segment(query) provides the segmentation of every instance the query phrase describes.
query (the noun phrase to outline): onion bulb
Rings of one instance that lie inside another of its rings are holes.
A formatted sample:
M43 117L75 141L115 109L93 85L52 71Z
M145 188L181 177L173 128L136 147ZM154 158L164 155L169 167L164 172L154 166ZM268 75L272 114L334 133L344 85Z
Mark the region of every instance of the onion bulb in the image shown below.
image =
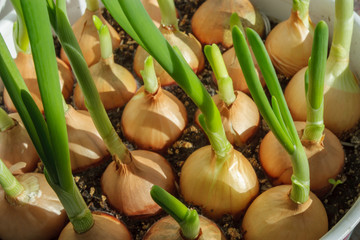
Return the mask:
M307 27L301 19L297 11L292 11L289 19L285 20L274 27L266 39L265 44L267 51L276 70L287 77L291 77L301 69L308 65L308 60L311 55L314 26L309 18Z
M95 64L90 67L90 72L100 96L100 98L106 110L114 109L115 108L124 106L131 98L134 94L137 88L136 82L132 74L126 69L120 65L115 63L114 59L112 54L109 58L102 58ZM74 102L76 106L80 109L86 109L84 100L84 96L82 92L79 84L76 84L74 91Z
M234 48L232 47L222 54L229 76L232 77L234 90L238 90L243 92L247 94L250 94L246 81L241 68L235 52ZM265 87L265 82L262 75L260 74L260 70L258 66L254 57L253 56L253 61L254 61L257 73L263 87L264 85ZM212 76L215 82L217 83L217 81L214 75L214 73Z
M197 150L191 154L185 162L181 170L180 183L181 194L187 202L200 206L203 210L204 214L214 219L219 219L225 214L230 214L236 217L239 216L242 211L246 209L249 204L258 193L259 189L258 180L254 170L248 160L239 152L233 149L230 153L230 157L226 160L222 166L218 165L215 153L212 149L210 144Z
M41 99L40 92L38 85L32 54L28 54L21 51L19 51L17 56L14 61L27 87L36 104L41 112L44 111ZM56 58L57 62L60 82L61 90L63 95L65 99L69 98L72 92L74 82L74 78L72 73L68 66L60 59ZM9 112L13 112L17 111L6 89L4 91L4 103Z
M38 161L39 163L39 157L35 148L30 138L19 117L18 113L14 113L9 115L15 123L15 125L3 131L0 131L0 157L8 168L19 162L23 162L27 165L19 171L15 173L24 173L33 171L37 166Z
M340 136L355 127L360 119L360 90L358 81L349 69L343 74L338 75L326 70L324 90L324 123L326 127L338 136ZM284 93L290 111L294 120L301 121L306 121L306 109L305 88L304 77L306 69L305 67L293 77L287 86ZM328 70L331 66L327 64Z
M115 49L120 45L120 36L116 31L103 17L99 9L92 11L86 9L83 15L73 24L72 28L76 38L78 42L86 62L90 66L98 62L101 58L101 54L98 34L97 30L93 23L92 16L95 15L99 17L103 23L107 25L111 36L112 42L112 48ZM62 47L60 54L62 60L70 66L69 60L65 53L64 49Z
M67 216L65 211L61 203L55 193L48 184L43 174L35 173L26 173L16 177L20 184L24 186L25 191L21 195L14 199L11 199L5 196L4 190L0 187L0 239L4 240L23 239L35 240L44 239L55 239L59 234L66 222Z
M146 10L150 17L153 21L156 26L156 27L160 27L161 21L161 13L158 2L157 0L141 0L141 2Z
M310 196L308 201L302 204L294 203L289 197L289 193L291 190L291 185L283 185L281 186L273 187L263 193L255 199L248 209L245 215L242 223L242 227L245 233L245 240L258 240L269 239L286 240L290 239L295 240L319 240L328 230L328 221L325 209L320 200L314 194L310 192Z
M157 221L147 232L142 240L180 240L184 239L181 233L180 227L178 223L170 216L166 216ZM197 239L198 240L224 240L226 239L222 232L216 224L210 220L200 215L199 217L200 223L201 232Z
M319 143L306 141L302 141L309 163L310 171L310 190L319 196L323 196L330 190L332 186L328 181L331 178L335 179L342 170L343 168L345 155L341 143L335 135L327 129L325 129L322 141ZM269 132L262 141L260 145L259 156L262 167L275 185L282 184L291 184L291 177L293 173L290 156L281 145L275 137L273 133ZM295 125L301 139L303 131L305 127L305 122L295 122Z
M147 92L144 87L141 87L133 98L129 102L126 106L122 115L121 124L124 135L130 141L135 143L140 148L150 150L159 151L163 150L176 141L181 135L187 124L187 114L186 109L182 103L173 95L169 92L159 87L157 91L153 94Z
M248 0L207 0L196 11L191 21L192 31L198 40L203 44L221 43L226 48L230 48L233 44L230 26L230 17L235 11L239 16L245 28L248 27L252 28L261 35L264 35L265 31L265 25L261 15Z
M87 169L89 167L99 164L105 157L109 156L106 146L103 141L94 124L90 115L87 111L79 111L75 110L72 106L68 105L68 109L65 113L65 117L69 143L71 166L73 172L76 172Z
M220 113L226 136L230 143L237 146L244 146L249 139L256 133L259 126L260 121L260 117L259 112L256 105L251 98L244 93L239 91L235 91L236 100L229 106L222 100L218 94L212 97ZM200 126L198 121L198 117L201 112L199 109L195 114L195 119L196 123Z
M205 62L203 54L201 45L195 37L191 34L187 35L173 27L160 26L159 28L161 32L170 45L178 47L183 56L195 73L202 71ZM134 70L137 75L142 78L140 71L144 69L144 61L149 55L140 45L136 51L134 59ZM159 79L162 86L164 86L176 83L167 72L161 67L157 61L155 61L154 64L156 75Z
M132 237L129 231L124 224L114 217L103 213L98 213L94 212L92 214L94 221L94 225L86 232L79 234L75 232L71 223L68 223L66 227L62 231L59 237L59 240L97 240L101 239L105 240L115 240L119 239L124 240L131 240Z
M175 192L175 176L169 163L159 154L143 150L135 150L130 153L131 158L131 162L127 164L117 163L114 161L107 167L101 179L101 183L102 189L108 200L111 205L120 212L128 216L137 217L145 217L155 215L161 211L161 207L156 204L152 199L150 195L150 190L153 185L158 185L170 193Z

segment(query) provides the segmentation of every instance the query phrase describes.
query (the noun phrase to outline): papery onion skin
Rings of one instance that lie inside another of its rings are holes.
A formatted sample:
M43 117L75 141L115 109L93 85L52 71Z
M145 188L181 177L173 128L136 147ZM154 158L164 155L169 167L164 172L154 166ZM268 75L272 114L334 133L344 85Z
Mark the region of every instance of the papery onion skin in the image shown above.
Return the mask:
M36 150L26 130L23 125L18 121L21 121L18 113L14 113L9 115L16 122L14 126L4 131L0 132L0 157L8 168L17 163L22 162L26 163L25 167L15 173L24 173L33 171L37 166L37 164L40 160Z
M156 26L156 27L160 27L161 21L161 12L157 0L141 0L141 2L146 10L150 17L153 21Z
M231 144L238 146L244 146L249 139L256 134L260 123L260 115L256 105L251 98L244 93L239 91L235 91L236 100L228 107L221 99L219 95L214 95L212 98L220 112L221 118L227 138ZM198 117L201 111L197 110L195 114L195 119L196 123L200 126L198 119Z
M108 27L111 37L113 50L120 46L120 36L116 31L104 18L101 13L99 9L95 11L91 11L86 9L83 15L73 24L72 28L74 32L76 38L78 42L85 60L89 66L93 65L99 61L101 57L100 43L97 30L93 23L92 16L95 15L100 18L103 23ZM60 52L60 56L62 60L70 66L69 60L63 48L62 48Z
M99 93L102 102L106 110L110 110L116 108L124 106L131 98L134 94L137 88L136 82L132 74L125 68L115 63L114 62L113 56L105 59L101 58L99 62L93 65L89 69L96 87ZM85 110L86 108L83 94L78 83L74 90L74 102L76 106L80 109Z
M154 94L147 93L144 87L141 87L133 98L129 102L126 106L122 115L121 124L124 135L130 141L135 143L139 148L156 151L162 151L175 142L181 135L187 124L187 114L185 106L173 95L169 92L161 88Z
M159 28L164 37L168 41L171 46L177 46L185 59L195 73L202 71L205 65L205 61L201 45L195 37L191 34L187 35L184 33L171 27L160 26ZM134 59L134 70L137 75L141 78L140 71L144 69L144 61L149 55L140 45L136 51ZM176 83L174 79L161 67L157 61L154 61L154 65L156 74L160 81L162 86L172 85Z
M233 47L222 54L229 75L233 81L233 84L234 90L238 90L243 92L247 94L250 94L246 81L241 68L234 49ZM255 58L252 59L255 63L257 74L261 82L262 86L265 86L265 82L261 73L260 75L260 70L256 62ZM212 75L213 79L217 84L217 81L213 73Z
M242 223L242 227L245 233L245 240L261 240L265 239L290 240L319 240L328 230L328 221L325 209L320 200L311 191L309 200L303 204L300 205L292 201L289 197L289 193L291 189L291 185L283 185L271 188L263 193L255 199L248 209L245 215Z
M35 173L27 173L17 176L18 181L22 183L31 177L37 179L41 193L37 196L32 199L34 200L25 204L19 203L19 205L12 205L6 200L4 191L0 187L0 239L5 240L23 239L32 240L49 240L57 237L65 225L67 216L63 207L55 193L48 184L43 174Z
M348 84L341 85L342 78L334 81L339 81L339 86L333 85L334 75L327 73L325 77L324 96L324 121L325 127L332 131L335 134L340 137L347 132L356 126L360 119L360 87L354 88L346 89ZM306 108L305 89L304 78L306 67L297 72L293 77L285 89L284 94L286 100L293 119L297 121L306 121ZM359 85L358 81L353 74L353 85Z
M240 152L233 150L231 157L224 162L223 166L216 167L216 156L210 145L208 145L197 150L191 154L185 162L181 170L180 185L181 193L186 201L199 206L202 208L204 215L208 216L213 219L219 219L225 214L229 214L238 217L258 193L259 189L259 185L257 177L254 170L249 162Z
M158 214L161 210L160 206L153 201L150 195L150 190L153 185L158 185L170 193L175 192L175 176L169 163L159 154L143 150L136 150L131 152L132 158L132 162L128 164L122 164L118 167L114 160L108 167L107 167L101 179L101 184L103 191L111 205L120 212L128 216L139 218L151 216Z
M267 37L265 42L265 46L273 64L277 71L287 77L291 77L301 69L308 65L308 60L311 54L313 39L313 31L311 31L307 28L299 17L298 12L292 11L290 18L280 23L274 27ZM311 28L314 29L313 25L310 21Z
M72 106L68 105L68 109L65 114L66 125L68 134L71 165L71 167L73 172L79 172L96 165L100 163L104 159L109 156L109 153L106 146L96 128L89 113L86 111L79 111L75 110Z
M144 240L184 240L184 238L180 232L180 227L178 223L170 216L166 216L154 223L152 227L148 230L143 239ZM199 215L201 234L196 240L224 240L226 239L224 235L220 229L215 223L208 219L203 216Z
M226 48L233 46L230 24L230 17L232 13L236 12L239 16L245 28L248 27L252 28L260 34L258 35L264 35L265 29L265 25L261 15L248 0L207 0L196 11L191 21L192 31L198 40L203 44L216 44L221 43Z
M320 143L315 143L303 142L304 149L309 160L310 174L310 190L320 197L324 196L333 186L327 181L331 178L336 179L337 175L341 173L344 165L345 155L341 143L335 135L326 128L324 131L324 140ZM260 145L259 156L262 167L271 179L273 184L277 185L282 184L291 184L291 177L293 173L291 159L289 155L274 136L272 132L269 132L262 141ZM305 122L294 122L301 139L302 133L305 127Z
M17 67L20 73L23 78L25 83L28 88L30 93L36 104L41 112L45 111L44 110L41 99L40 92L38 85L33 59L31 54L27 54L23 52L18 52L17 56L14 60ZM62 60L57 58L57 63L59 75L61 91L65 99L69 98L72 92L74 82L74 78L72 73L70 69ZM4 89L4 103L6 107L9 112L15 112L17 111L6 89Z
M106 240L131 240L132 237L129 231L124 224L114 217L103 213L96 213L96 212L92 214L94 220L94 224L91 229L86 232L79 234L75 232L71 223L68 223L66 227L62 231L59 237L59 240L97 240L101 239Z

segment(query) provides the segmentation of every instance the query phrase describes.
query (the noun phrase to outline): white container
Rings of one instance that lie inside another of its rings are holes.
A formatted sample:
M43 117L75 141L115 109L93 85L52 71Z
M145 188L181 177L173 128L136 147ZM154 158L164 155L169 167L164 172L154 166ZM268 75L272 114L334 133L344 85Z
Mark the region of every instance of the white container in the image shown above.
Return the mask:
M360 220L360 199L358 199L352 207L340 221L325 235L320 240L340 240L347 239ZM250 0L259 10L267 15L271 20L278 21L282 21L286 19L290 16L290 12L292 5L292 0ZM334 20L335 20L335 0L311 0L310 7L310 16L313 22L316 23L321 20L325 20L329 27L330 36L332 36ZM8 5L10 1L0 0L0 32L4 38L9 49L14 58L16 54L12 38L12 27L13 23L16 19L16 15ZM360 17L355 13L354 22L354 27L352 39L350 58L350 67L358 79L360 79L360 67ZM82 11L84 12L86 5L84 0L67 0L68 13L71 24L75 21ZM329 42L331 44L331 38Z

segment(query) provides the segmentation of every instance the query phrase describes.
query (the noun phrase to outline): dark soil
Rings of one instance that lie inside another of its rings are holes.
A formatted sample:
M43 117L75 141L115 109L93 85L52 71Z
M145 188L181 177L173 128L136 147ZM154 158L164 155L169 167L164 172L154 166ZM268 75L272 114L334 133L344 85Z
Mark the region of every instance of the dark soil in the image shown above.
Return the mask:
M330 227L334 226L339 219L345 214L360 195L360 181L359 177L360 167L359 151L360 147L360 130L359 125L351 133L341 139L346 153L345 165L343 173L338 178L344 182L339 185L329 194L322 200L328 215ZM90 209L94 211L102 211L114 216L124 222L134 236L134 239L141 239L147 230L156 220L165 215L164 213L158 216L147 219L138 220L129 218L119 213L111 208L102 192L100 185L100 178L106 167L110 163L111 159L107 159L100 165L96 167L75 175L76 182L79 187L84 198ZM203 132L194 124L194 114L197 108L190 98L186 95L180 87L176 86L164 87L175 95L183 102L187 109L189 122L181 138L170 147L167 150L163 155L171 164L175 172L179 176L182 165L189 155L197 149L201 147L209 144L207 139ZM260 193L271 187L271 185L263 171L258 160L258 146L262 139L269 130L263 120L260 127L255 137L243 148L235 148L246 156L253 166L257 174L260 184ZM136 76L132 68L133 59L137 44L112 19L106 11L104 15L120 33L122 40L122 44L115 52L116 54L115 61L129 70ZM191 32L190 20L194 12L204 0L174 0L180 15L179 25L181 30L187 32ZM241 224L241 219L235 220L230 216L225 216L220 220L216 222L223 231L229 240L242 239ZM130 150L137 148L125 140L120 128L120 121L123 109L113 110L108 112L113 125ZM211 70L208 63L205 69L199 76L200 79L212 96L216 93L216 87L211 78ZM283 86L288 80L280 76L280 78ZM2 97L0 99L1 108L3 106ZM138 79L140 84L143 83Z

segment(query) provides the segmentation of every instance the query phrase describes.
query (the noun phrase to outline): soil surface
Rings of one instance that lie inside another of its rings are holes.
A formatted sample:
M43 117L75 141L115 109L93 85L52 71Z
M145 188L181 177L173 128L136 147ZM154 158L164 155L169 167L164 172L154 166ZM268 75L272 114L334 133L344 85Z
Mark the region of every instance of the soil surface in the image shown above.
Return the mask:
M329 220L329 227L333 227L338 220L345 214L360 195L360 180L359 178L360 166L359 152L360 148L360 123L355 129L341 139L346 155L344 170L342 174L338 177L343 183L338 186L322 200L327 212ZM106 167L110 163L111 159L106 159L100 165L96 167L75 175L76 182L79 187L84 198L90 209L94 211L102 211L114 216L124 222L133 235L134 239L141 239L148 229L156 220L165 215L164 212L158 216L147 219L132 219L127 217L112 209L102 191L100 185L100 179ZM194 123L194 114L197 108L190 98L186 95L180 87L176 86L164 87L171 92L183 102L186 107L188 115L188 124L183 134L177 142L176 142L162 154L171 164L176 174L180 176L181 167L189 155L197 149L201 147L210 144L204 134ZM257 174L260 184L260 193L272 187L263 171L258 159L258 146L262 139L268 131L266 124L263 120L258 132L249 142L244 148L235 148L241 152L249 159ZM115 61L119 64L125 67L136 76L133 70L132 64L135 51L138 45L121 29L117 23L112 20L111 16L105 10L104 15L120 34L122 41L121 45L115 52L116 56ZM205 0L174 0L179 13L179 26L182 31L191 32L190 20L194 12ZM215 223L223 230L228 240L243 239L241 228L241 219L234 219L230 216L225 216ZM113 125L130 150L135 149L137 147L126 141L120 129L120 121L123 109L122 107L108 112ZM199 74L199 78L211 95L215 94L217 89L211 78L211 69L207 62L205 69ZM282 85L285 86L289 79L279 76ZM2 94L0 100L1 107L3 107ZM183 201L180 195L176 196ZM141 80L137 79L141 85ZM41 166L39 166L39 171L41 171Z

